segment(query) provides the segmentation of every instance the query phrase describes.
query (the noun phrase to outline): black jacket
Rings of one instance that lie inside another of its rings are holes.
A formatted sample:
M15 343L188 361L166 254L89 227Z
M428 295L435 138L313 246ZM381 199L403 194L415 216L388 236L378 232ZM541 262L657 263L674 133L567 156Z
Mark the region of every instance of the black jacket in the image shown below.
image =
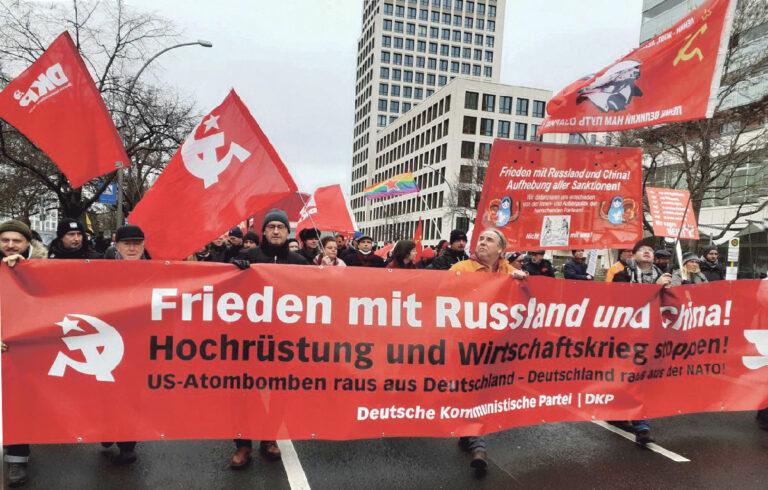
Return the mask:
M303 246L297 253L305 259L308 264L312 264L315 258L320 252L317 247L310 249Z
M714 263L714 264L706 260L700 261L700 269L701 271L707 279L708 282L712 282L726 279L725 278L725 269L719 262Z
M305 265L309 264L304 257L297 253L291 252L288 248L287 242L279 247L274 247L266 241L262 245L253 249L244 250L238 258L247 260L251 263L265 263L284 264Z
M81 247L77 250L72 250L64 248L63 245L59 239L55 239L50 243L48 251L48 258L53 259L103 259L103 255L91 248L89 241L83 241Z
M354 254L349 254L343 259L347 266L358 267L366 267L383 268L385 265L385 260L371 252L368 255L364 254L356 250Z
M563 270L565 279L584 280L591 280L587 273L587 260L577 261L572 259L566 263Z
M555 277L555 270L550 261L543 259L538 263L531 262L533 261L529 258L524 261L523 270L529 274L529 276L538 276Z
M212 244L208 246L209 253L208 257L205 261L225 263L230 261L227 259L228 254L228 250L225 245L217 246Z
M465 252L461 251L456 251L450 248L446 248L440 256L436 257L427 268L431 270L449 270L454 264L469 258Z
M240 253L243 249L243 244L240 245L227 247L226 251L224 255L224 262L229 262L233 259L236 259Z

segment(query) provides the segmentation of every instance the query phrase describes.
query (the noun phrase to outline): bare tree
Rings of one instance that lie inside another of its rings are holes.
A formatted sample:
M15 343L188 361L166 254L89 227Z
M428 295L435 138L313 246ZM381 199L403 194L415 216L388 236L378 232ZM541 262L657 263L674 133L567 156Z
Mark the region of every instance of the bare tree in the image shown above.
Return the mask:
M172 91L137 83L128 101L128 88L141 64L151 55L177 39L178 33L171 23L155 15L133 11L126 6L124 0L94 1L73 0L70 4L45 4L20 0L12 3L0 2L0 68L3 73L19 71L35 61L58 34L65 30L69 31L110 111L125 144L131 163L125 182L126 209L132 209L191 129L197 116L193 104ZM57 197L61 216L80 217L94 203L115 178L114 172L74 189L63 175L43 153L6 123L0 123L0 163L33 176L47 191ZM4 86L10 78L0 74Z
M691 194L691 206L697 219L706 200L713 200L719 205L731 204L735 211L731 218L713 238L720 239L735 225L750 216L760 212L768 206L768 172L765 167L768 156L768 94L759 92L760 84L764 84L768 66L768 51L765 38L768 27L768 4L763 0L740 0L724 65L721 91L718 96L714 118L710 119L652 127L623 133L618 137L621 146L639 146L643 148L648 162L646 169L644 185L657 185L663 182L668 186L688 189ZM646 220L645 227L650 230L650 225Z

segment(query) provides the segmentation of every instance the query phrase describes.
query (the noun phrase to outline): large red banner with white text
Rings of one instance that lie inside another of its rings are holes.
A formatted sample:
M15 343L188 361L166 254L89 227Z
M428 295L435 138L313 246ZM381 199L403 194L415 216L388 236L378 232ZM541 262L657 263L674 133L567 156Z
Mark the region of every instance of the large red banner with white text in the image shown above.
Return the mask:
M488 228L496 228L508 238L508 251L528 251L542 249L560 250L606 248L631 248L642 236L642 154L640 148L614 148L567 145L538 144L497 139L493 145L473 231L473 248L480 234Z
M669 29L649 40L623 58L596 73L576 81L562 90L547 105L547 115L537 134L557 133L611 132L674 122L687 121L711 117L717 107L720 80L728 47L733 15L737 0L708 0L698 8L689 12L677 23Z
M698 227L690 199L690 192L686 190L646 187L646 193L648 200L652 223L655 236L699 240L699 235Z
M224 438L344 439L401 436L447 437L491 432L522 425L571 420L651 418L689 412L754 409L768 404L768 281L723 282L663 290L653 285L582 283L545 278L517 280L505 275L465 274L420 270L381 270L260 265L244 271L222 264L139 262L28 261L12 269L0 268L2 337L9 350L2 354L4 443L48 443L81 441Z

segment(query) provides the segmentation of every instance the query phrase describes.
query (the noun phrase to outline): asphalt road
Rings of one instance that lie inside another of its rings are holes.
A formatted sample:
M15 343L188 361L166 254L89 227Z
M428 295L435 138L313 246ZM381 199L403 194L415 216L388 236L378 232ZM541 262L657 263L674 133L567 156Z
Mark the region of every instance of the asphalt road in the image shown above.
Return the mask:
M230 470L227 464L233 448L231 441L181 441L141 443L138 448L139 460L129 467L114 467L100 445L58 445L34 446L27 489L225 489L229 488L282 489L400 489L535 488L539 489L626 488L768 489L768 432L757 429L753 412L688 415L655 420L652 429L658 445L658 452L643 447L594 423L553 424L515 429L489 436L490 471L480 479L468 468L469 456L461 452L454 439L388 439L341 442L293 441L296 457L285 457L283 463L265 462L257 454L249 468L241 471ZM674 462L675 454L690 461Z

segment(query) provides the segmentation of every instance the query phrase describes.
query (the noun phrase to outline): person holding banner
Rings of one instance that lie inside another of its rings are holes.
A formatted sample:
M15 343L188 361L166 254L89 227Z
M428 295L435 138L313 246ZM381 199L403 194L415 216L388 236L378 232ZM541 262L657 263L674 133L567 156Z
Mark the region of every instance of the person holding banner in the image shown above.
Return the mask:
M636 243L632 250L632 259L629 260L624 270L615 274L612 282L617 282L651 284L657 284L667 288L671 285L672 275L664 272L654 265L654 251L652 238L646 238ZM635 434L636 442L643 445L655 442L651 436L650 424L648 420L630 420L631 427Z
M671 286L678 286L684 284L701 284L709 282L707 278L702 272L700 268L700 257L693 253L689 252L683 255L683 265L681 270L678 270L673 273L671 282Z
M313 262L315 265L330 266L337 266L346 267L346 263L338 257L338 245L336 239L328 235L321 240L322 252L316 256Z
M12 268L21 261L29 259L45 259L47 255L47 250L40 242L33 240L32 230L23 222L15 220L10 220L0 224L0 251L2 255L2 263ZM30 446L26 444L16 444L4 447L4 459L9 464L8 471L8 483L10 487L16 487L24 485L28 479L27 466L30 454ZM6 352L8 348L7 344L1 343L2 352Z
M572 250L572 259L567 263L565 265L563 270L565 279L580 280L585 280L590 281L595 280L593 276L587 272L587 261L585 255L585 251L582 249Z
M415 261L417 253L415 242L410 240L399 240L392 251L390 262L385 266L390 269L416 269Z
M507 245L506 237L498 229L490 228L483 231L478 238L475 251L470 258L456 263L450 267L449 272L487 272L501 274L508 274L515 278L520 279L527 277L526 272L513 268L505 258L505 252ZM487 468L487 447L485 439L481 436L464 436L459 439L459 447L466 452L470 452L472 457L470 467L479 472L484 472Z
M286 211L279 209L272 209L265 215L262 227L262 236L259 248L247 250L231 262L241 269L248 269L251 263L278 264L309 265L302 255L290 251L288 247L288 236L290 232L290 224ZM230 461L230 468L235 469L244 469L251 461L252 441L247 439L235 439L236 450ZM281 452L275 440L263 440L260 444L260 451L265 459L272 461L281 460Z
M92 248L87 238L85 226L79 221L71 218L67 218L60 221L57 227L57 233L56 238L50 243L49 250L49 258L54 259L101 259L102 255Z
M358 238L358 247L354 254L350 254L347 259L346 262L348 266L357 267L364 267L383 268L385 265L384 259L373 253L373 240L371 236L363 235Z
M233 259L237 258L240 252L243 248L243 241L244 235L242 230L238 226L234 226L228 233L227 240L228 244L227 251L225 255L226 261L227 263Z

